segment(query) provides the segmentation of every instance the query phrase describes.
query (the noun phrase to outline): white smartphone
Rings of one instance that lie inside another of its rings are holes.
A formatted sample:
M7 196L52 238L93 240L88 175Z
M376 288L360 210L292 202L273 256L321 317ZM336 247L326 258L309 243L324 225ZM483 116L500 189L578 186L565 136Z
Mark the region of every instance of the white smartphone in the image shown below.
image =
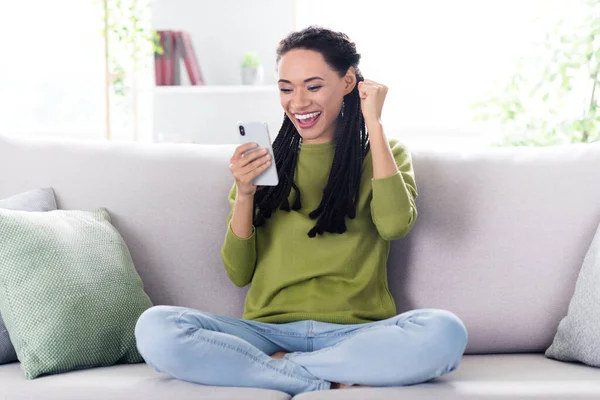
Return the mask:
M259 146L246 152L245 154L264 148L267 148L269 153L271 156L271 165L262 173L253 179L253 184L257 186L277 186L279 182L274 155L272 147L267 123L248 121L240 121L238 124L238 133L240 144L251 143L257 143Z

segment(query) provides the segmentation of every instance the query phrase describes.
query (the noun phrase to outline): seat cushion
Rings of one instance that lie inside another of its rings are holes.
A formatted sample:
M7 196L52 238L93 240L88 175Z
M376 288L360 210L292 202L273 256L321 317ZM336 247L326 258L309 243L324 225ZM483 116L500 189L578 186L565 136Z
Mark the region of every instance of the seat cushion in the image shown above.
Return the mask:
M137 399L152 400L176 399L180 400L195 399L209 399L236 400L240 399L271 400L286 400L291 398L286 393L269 390L203 386L172 379L162 374L157 373L145 364L132 364L82 370L56 375L45 376L34 380L26 380L17 362L0 366L0 376L1 396L2 400L18 400L33 399L58 400L107 400L133 400Z
M408 399L431 400L444 399L493 400L572 399L600 399L600 369L573 363L569 363L548 359L542 354L507 354L505 355L469 355L464 357L460 367L456 371L428 383L413 386L396 388L376 388L339 390L305 393L293 398L299 400L329 400L333 399L356 400Z

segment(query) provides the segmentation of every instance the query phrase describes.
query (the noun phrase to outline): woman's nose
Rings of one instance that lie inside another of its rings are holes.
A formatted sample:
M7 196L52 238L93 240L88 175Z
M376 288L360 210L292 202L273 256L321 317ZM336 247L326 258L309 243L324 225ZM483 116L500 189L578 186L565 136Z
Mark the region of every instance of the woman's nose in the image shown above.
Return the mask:
M301 111L303 110L310 105L310 99L304 94L300 92L296 92L293 97L291 102L292 106L292 110L297 111Z

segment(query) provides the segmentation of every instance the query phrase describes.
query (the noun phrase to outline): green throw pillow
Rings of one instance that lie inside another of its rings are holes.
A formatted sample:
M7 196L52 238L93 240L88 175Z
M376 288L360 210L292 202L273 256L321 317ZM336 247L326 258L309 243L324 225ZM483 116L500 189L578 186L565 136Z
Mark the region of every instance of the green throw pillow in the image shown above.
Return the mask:
M128 248L117 230L112 226L108 212L102 208L91 212L62 210L42 212L29 212L0 209L0 310L27 380L43 375L66 372L72 370L118 364L144 362L136 347L134 332L136 321L143 311L153 305L143 289L143 284L134 267Z

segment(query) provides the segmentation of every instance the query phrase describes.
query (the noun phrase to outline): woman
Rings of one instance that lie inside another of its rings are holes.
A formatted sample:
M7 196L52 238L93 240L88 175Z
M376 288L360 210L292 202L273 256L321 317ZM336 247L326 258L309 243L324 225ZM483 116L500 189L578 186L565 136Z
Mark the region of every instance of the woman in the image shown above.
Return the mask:
M380 120L387 87L362 78L358 68L360 56L346 35L319 27L310 27L282 39L277 52L281 104L285 112L284 122L273 146L279 177L279 186L256 188L251 180L265 170L271 161L262 149L242 156L252 146L240 145L231 158L230 169L236 182L228 197L232 208L227 220L227 231L221 253L228 276L239 288L251 284L246 299L243 319L220 316L188 308L159 306L151 308L141 316L136 327L138 348L149 365L178 379L209 385L252 387L281 390L292 395L308 391L359 386L399 386L425 382L456 369L466 346L467 333L463 323L451 312L434 309L419 309L396 315L395 303L388 289L386 267L391 240L403 238L415 223L417 190L410 155L397 140L386 140Z

